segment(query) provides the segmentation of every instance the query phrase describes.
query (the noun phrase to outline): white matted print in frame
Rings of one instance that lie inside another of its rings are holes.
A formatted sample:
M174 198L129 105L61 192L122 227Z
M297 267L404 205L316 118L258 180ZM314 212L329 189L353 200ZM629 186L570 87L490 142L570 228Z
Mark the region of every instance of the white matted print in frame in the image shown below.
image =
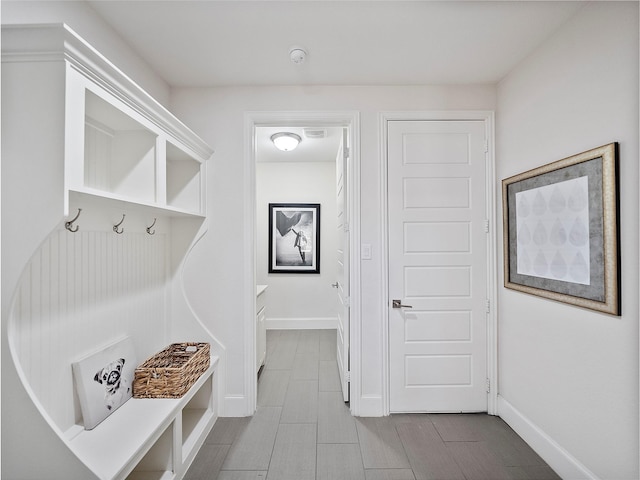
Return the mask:
M517 245L517 273L544 278L569 281L586 285L590 285L590 268L588 260L590 256L589 231L589 200L588 177L583 176L577 178L516 193L516 226L518 234Z
M620 315L618 241L617 144L611 143L503 180L504 240L504 287L615 315Z
M135 371L137 364L133 343L130 337L126 337L72 364L75 382L83 418L85 430L91 430L132 397L132 390Z

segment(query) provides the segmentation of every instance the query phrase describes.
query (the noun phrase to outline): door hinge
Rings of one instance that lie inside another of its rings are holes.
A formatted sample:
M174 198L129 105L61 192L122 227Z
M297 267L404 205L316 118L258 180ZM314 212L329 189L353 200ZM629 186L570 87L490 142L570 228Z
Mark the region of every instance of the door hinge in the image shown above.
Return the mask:
M350 297L348 296L346 296L343 301L343 305L348 308L350 308Z
M344 374L346 383L351 381L351 378L350 371L346 371Z
M485 220L484 225L485 233L489 233L490 229L490 222L489 220Z
M486 301L486 312L487 314L491 312L491 302L488 298Z
M491 391L491 382L489 378L487 378L486 381L486 393L490 393Z
M348 147L344 147L343 152L343 158L348 159L350 155L350 148Z
M484 142L484 153L488 153L489 151L489 143L487 139L485 139Z
M350 230L349 231L350 226L349 228L349 224L350 223L346 222L343 224L344 232L349 232Z

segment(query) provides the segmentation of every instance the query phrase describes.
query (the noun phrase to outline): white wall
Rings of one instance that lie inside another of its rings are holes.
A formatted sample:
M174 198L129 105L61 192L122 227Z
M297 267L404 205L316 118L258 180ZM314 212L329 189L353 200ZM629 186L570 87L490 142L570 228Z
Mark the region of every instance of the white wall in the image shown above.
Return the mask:
M258 284L268 284L266 296L266 328L307 328L305 324L317 328L322 325L336 327L336 291L329 285L336 281L336 250L337 246L336 231L336 162L314 162L298 163L288 162L268 163L256 163L256 201L257 205L256 256L256 278ZM320 203L320 274L300 274L268 273L268 203Z
M137 55L124 41L95 11L86 1L42 1L2 0L0 7L2 24L59 23L65 23L144 89L160 103L166 107L168 103L170 92L168 84L151 69L144 59Z
M563 478L638 479L638 462L638 262L638 128L638 3L588 4L559 31L505 78L498 87L497 136L497 180L614 141L620 144L620 203L622 292L622 316L615 317L499 288L499 390L501 398L500 414L518 428L529 442L546 452L546 459Z
M245 111L356 111L360 112L361 192L361 226L361 241L372 245L372 260L362 261L361 309L362 319L361 385L362 398L369 407L361 414L382 415L382 374L381 251L381 154L379 150L379 113L387 111L442 110L492 110L495 106L495 88L490 86L447 87L443 86L367 87L238 87L173 90L172 109L217 151L208 169L208 205L210 232L195 249L186 271L185 286L194 290L191 299L194 309L226 347L228 352L226 392L230 403L239 404L244 401L244 342L243 295L243 280L241 276L246 258L242 239L248 224L243 217L244 207L251 197L245 171L244 155L249 141L244 134ZM225 415L233 414L230 406L226 405ZM235 415L244 414L237 409Z

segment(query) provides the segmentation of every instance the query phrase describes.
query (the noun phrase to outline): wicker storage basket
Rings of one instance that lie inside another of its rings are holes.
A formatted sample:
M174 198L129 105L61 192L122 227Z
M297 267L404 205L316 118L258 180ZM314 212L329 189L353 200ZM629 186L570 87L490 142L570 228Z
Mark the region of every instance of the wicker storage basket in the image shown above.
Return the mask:
M133 388L133 397L138 398L179 398L183 396L204 372L210 367L210 343L192 343L188 342L171 344L166 348L151 357L135 369Z

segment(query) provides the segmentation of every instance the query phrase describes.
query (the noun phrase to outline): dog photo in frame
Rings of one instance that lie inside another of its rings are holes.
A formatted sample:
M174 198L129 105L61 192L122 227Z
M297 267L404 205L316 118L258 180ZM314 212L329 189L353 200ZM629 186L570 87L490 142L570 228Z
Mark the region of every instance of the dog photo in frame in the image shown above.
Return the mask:
M83 418L84 427L87 431L92 429L105 419L132 397L134 376L137 363L133 343L129 336L77 361L72 364L73 373Z

